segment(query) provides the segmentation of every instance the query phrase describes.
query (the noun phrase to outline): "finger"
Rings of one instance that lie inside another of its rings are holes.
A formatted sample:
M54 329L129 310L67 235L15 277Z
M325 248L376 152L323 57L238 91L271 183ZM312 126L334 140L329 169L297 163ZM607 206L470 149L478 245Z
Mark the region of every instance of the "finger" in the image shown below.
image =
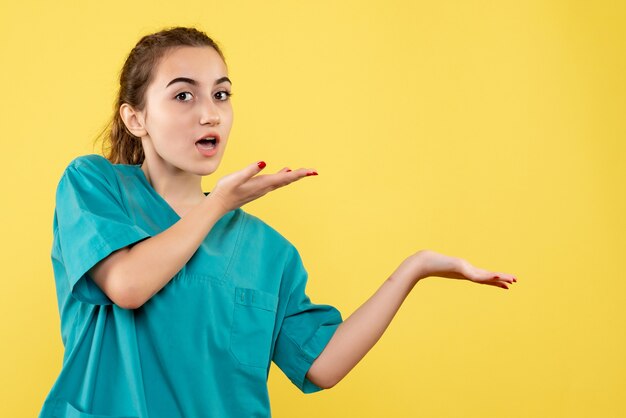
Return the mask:
M288 185L304 177L311 175L313 174L309 174L315 171L313 170L302 168L300 169L287 171L288 169L284 171L282 170L277 173L260 176L258 178L260 187L268 188L271 190Z
M259 161L249 165L242 170L237 173L237 179L239 184L243 184L261 171L267 164L263 161Z
M500 280L502 280L506 282L511 284L517 281L516 280L512 275L500 275Z
M278 173L282 173L287 174L287 176L277 176L271 180L273 181L277 178L286 178L290 180L290 182L297 180L301 178L314 175L319 175L314 169L300 168L295 170L286 169L280 170L282 171ZM272 177L271 175L267 177Z
M492 283L497 286L507 288L508 290L508 286L512 285L513 284L509 281L500 279L495 279L490 281L490 283Z
M515 277L511 275L502 273L496 273L491 277L494 279L495 279L506 282L507 283L513 283L517 281Z
M502 288L507 289L508 289L508 285L505 283L497 281L493 281L489 282L485 282L485 284L486 284Z
M314 169L301 168L293 171L292 170L288 170L289 172L297 174L297 178L308 176L311 176L318 175L317 171Z
M503 278L503 277L496 274L495 276L492 272L489 276L484 279L479 281L480 282L484 284L487 284L508 289L508 285L512 284L511 281L510 282L508 278Z

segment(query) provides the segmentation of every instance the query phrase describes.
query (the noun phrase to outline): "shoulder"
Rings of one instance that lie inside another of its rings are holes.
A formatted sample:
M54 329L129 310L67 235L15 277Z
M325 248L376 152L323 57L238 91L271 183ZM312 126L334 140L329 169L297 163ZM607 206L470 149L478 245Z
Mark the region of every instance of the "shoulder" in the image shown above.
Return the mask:
M115 193L116 195L119 188L118 183L118 177L114 165L103 156L95 154L88 154L77 157L70 161L62 173L58 181L56 191L57 200L62 199L68 192L70 195L80 192L81 195L89 195L89 196Z
M284 250L288 250L295 249L294 245L284 236L273 227L263 220L258 217L247 212L240 208L238 208L239 215L243 217L244 223L243 234L246 235L262 238L264 242L269 243L274 247L278 247Z
M70 161L66 168L66 172L69 169L73 169L81 171L90 171L109 172L113 172L113 165L111 162L101 155L95 154L88 154L86 155L79 156Z
M86 155L78 156L69 162L61 176L61 180L68 178L79 178L89 182L98 181L103 181L107 183L115 183L116 174L114 166L111 162L101 155L95 154L88 154Z

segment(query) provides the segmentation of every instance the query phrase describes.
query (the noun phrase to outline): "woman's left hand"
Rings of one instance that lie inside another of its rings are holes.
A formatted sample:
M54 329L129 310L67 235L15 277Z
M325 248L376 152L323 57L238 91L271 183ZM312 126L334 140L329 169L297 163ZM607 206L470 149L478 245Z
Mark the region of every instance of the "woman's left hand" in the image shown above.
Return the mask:
M405 274L410 271L416 283L423 278L431 276L468 280L477 283L490 285L508 289L508 286L518 280L513 275L501 272L494 272L476 267L466 260L460 258L443 255L431 250L421 250L406 259L399 268Z

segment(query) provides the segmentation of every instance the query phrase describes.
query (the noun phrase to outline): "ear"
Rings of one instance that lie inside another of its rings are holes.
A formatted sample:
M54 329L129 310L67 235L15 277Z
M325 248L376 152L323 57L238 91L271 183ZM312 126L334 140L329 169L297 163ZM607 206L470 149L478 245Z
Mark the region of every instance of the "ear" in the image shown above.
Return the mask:
M144 121L143 114L139 112L134 109L129 105L127 103L123 103L120 107L120 115L126 127L131 134L137 137L141 138L147 135L147 131L144 127Z

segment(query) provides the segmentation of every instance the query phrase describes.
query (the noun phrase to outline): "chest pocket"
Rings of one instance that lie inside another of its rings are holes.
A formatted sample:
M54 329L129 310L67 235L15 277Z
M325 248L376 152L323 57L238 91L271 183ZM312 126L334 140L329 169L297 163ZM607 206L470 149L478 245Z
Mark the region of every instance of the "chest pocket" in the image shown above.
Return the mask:
M236 287L234 309L230 340L230 350L239 363L248 366L265 368L269 362L269 358L278 302L278 296L256 289Z

